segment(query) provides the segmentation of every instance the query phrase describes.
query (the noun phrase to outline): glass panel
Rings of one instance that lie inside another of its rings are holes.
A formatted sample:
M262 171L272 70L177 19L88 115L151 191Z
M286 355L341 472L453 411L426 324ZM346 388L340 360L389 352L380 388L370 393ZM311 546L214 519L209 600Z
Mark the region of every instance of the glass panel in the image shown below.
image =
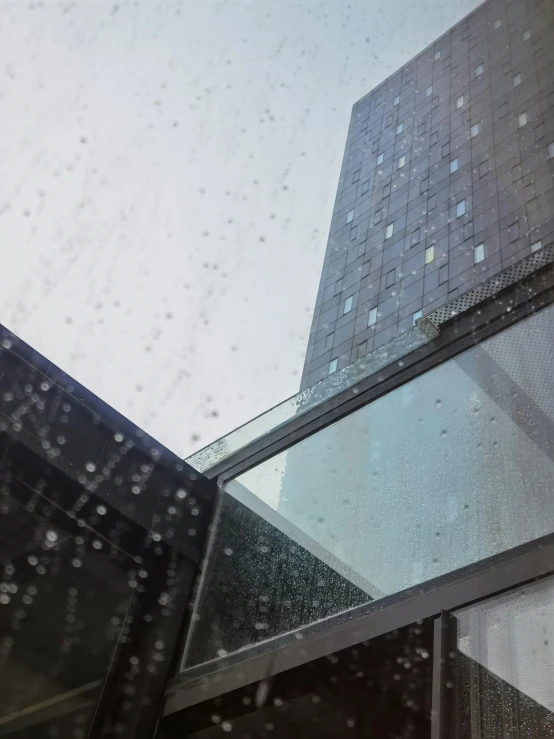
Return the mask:
M551 494L554 481L554 394L552 390L552 347L554 307L550 307L406 384L250 470L226 485L222 517L213 540L210 571L198 602L189 661L205 660L363 602L391 594L547 534L554 529L554 505ZM230 570L229 591L241 616L229 617L229 603L216 608L219 578L226 582ZM225 512L231 496L249 511L249 524L239 528ZM300 607L293 597L284 609L272 610L289 588L299 588ZM325 564L325 575L320 577L315 561ZM268 542L271 537L279 540L279 548ZM256 515L264 521L256 527Z
M453 621L456 631L457 648L455 663L455 710L457 739L546 739L554 737L554 578L549 578L499 597L457 612Z
M229 735L240 737L294 739L339 739L359 737L381 739L430 739L432 675L433 622L424 621L328 655L315 661L276 675L272 679L252 684L201 703L164 719L162 723L164 739L204 739Z

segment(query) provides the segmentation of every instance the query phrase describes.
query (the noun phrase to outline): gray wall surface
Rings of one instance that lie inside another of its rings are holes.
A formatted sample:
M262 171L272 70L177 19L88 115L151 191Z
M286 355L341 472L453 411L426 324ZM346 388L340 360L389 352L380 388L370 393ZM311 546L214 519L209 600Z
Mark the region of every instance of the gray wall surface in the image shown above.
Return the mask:
M549 0L489 0L423 52L354 105L348 135L300 389L312 386L329 374L331 362L336 359L338 370L412 327L415 315L423 315L525 256L554 237L554 4ZM465 213L458 216L457 205L465 200ZM374 325L369 325L370 311L377 308ZM387 237L386 228L392 225L394 233Z

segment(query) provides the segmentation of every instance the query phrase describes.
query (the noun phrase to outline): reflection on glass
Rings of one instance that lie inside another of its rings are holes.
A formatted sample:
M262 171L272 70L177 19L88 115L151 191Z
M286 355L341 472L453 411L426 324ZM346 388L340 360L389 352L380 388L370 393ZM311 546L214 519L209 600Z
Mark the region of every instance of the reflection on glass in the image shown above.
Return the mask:
M339 582L356 586L354 601L326 590L326 598L334 603L328 611L315 613L311 620L351 607L356 602L373 600L397 592L550 533L554 528L554 394L552 390L553 308L548 308L426 373L261 464L226 485L226 491L280 540L279 555L262 543L255 527L238 532L232 517L224 516L214 537L209 576L199 598L188 663L208 659L310 622L307 611L293 607L274 620L269 609L264 629L252 630L260 597L278 602L281 590L299 581L305 602L320 601L316 585L307 572L301 577L296 569L278 568L277 563L295 550L322 562ZM227 618L224 610L214 613L214 585L225 568L234 571L231 591L242 617ZM259 572L274 568L261 590L255 582Z
M457 642L455 678L455 736L459 739L503 739L510 736L519 739L546 739L554 737L554 579L550 578L457 612L453 620Z

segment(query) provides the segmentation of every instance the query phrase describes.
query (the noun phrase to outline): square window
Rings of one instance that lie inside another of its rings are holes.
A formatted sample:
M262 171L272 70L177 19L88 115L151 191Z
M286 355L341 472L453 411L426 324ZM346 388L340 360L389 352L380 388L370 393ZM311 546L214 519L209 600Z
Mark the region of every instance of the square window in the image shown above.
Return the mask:
M479 124L477 123L471 127L471 139L479 134Z
M524 127L527 123L527 116L526 111L518 116L518 126L519 128Z
M386 226L385 237L385 239L390 239L388 238L392 237L394 229L394 224L390 224Z
M369 180L364 183L363 184L361 190L361 194L364 194L368 192L369 190Z
M463 95L459 97L456 102L456 109L458 109L462 107L464 103L464 97Z
M411 244L412 246L417 244L420 240L420 229L418 228L412 233L411 238Z
M523 41L528 41L531 37L531 31L532 30L528 29L523 33Z
M435 249L434 245L429 247L425 250L425 265L432 263L434 260L435 253Z
M441 56L441 51L439 50L435 52L434 56L434 60L437 61Z
M405 155L403 155L399 158L398 163L398 169L399 169L405 166L406 160L406 159Z
M429 86L426 90L426 97L429 97L432 93L433 89L432 86Z
M374 326L377 320L377 307L373 308L369 311L368 322L368 327L373 326Z
M553 142L548 145L548 154L549 158L554 159L554 142Z
M436 206L436 196L434 195L430 197L428 201L428 211L432 211Z
M377 164L379 165L383 163L384 158L384 154L381 153L377 158Z
M477 246L474 247L474 264L478 264L484 260L484 243L482 243Z
M462 216L465 215L466 211L466 202L467 201L463 200L456 204L456 216L457 218Z
M415 326L418 319L420 319L422 316L422 310L420 309L412 314L412 319L414 327Z
M347 213L346 218L346 224L348 224L352 222L354 213L354 210L351 210Z
M452 174L459 170L459 166L458 159L456 158L450 162L450 174Z
M390 271L389 271L386 276L386 288L388 288L392 286L395 282L396 270L394 269Z
M475 76L478 77L482 75L484 71L484 66L481 64L477 66L475 70Z
M519 73L513 77L513 86L516 87L520 85L522 80L521 75Z
M346 299L344 304L343 315L346 314L352 310L353 304L353 296L351 296Z
M336 372L338 363L338 359L334 359L329 363L328 374L329 375L330 375Z
M534 252L542 248L542 241L540 240L536 242L532 244L531 245L531 252Z
M398 135L402 133L403 131L403 122L399 123L396 130L396 134Z
M399 103L400 97L398 96L394 97L393 106L397 106Z
M502 23L501 19L497 19L494 23L494 30L498 30L501 27Z

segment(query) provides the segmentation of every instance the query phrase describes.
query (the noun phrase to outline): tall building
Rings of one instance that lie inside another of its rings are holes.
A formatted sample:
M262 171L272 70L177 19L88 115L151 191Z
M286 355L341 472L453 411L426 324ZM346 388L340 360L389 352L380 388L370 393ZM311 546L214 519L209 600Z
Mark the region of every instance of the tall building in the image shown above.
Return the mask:
M311 386L410 329L420 317L540 248L554 231L553 171L554 167L554 48L552 44L554 5L546 0L513 1L489 0L355 104L353 108L302 379L301 390Z

